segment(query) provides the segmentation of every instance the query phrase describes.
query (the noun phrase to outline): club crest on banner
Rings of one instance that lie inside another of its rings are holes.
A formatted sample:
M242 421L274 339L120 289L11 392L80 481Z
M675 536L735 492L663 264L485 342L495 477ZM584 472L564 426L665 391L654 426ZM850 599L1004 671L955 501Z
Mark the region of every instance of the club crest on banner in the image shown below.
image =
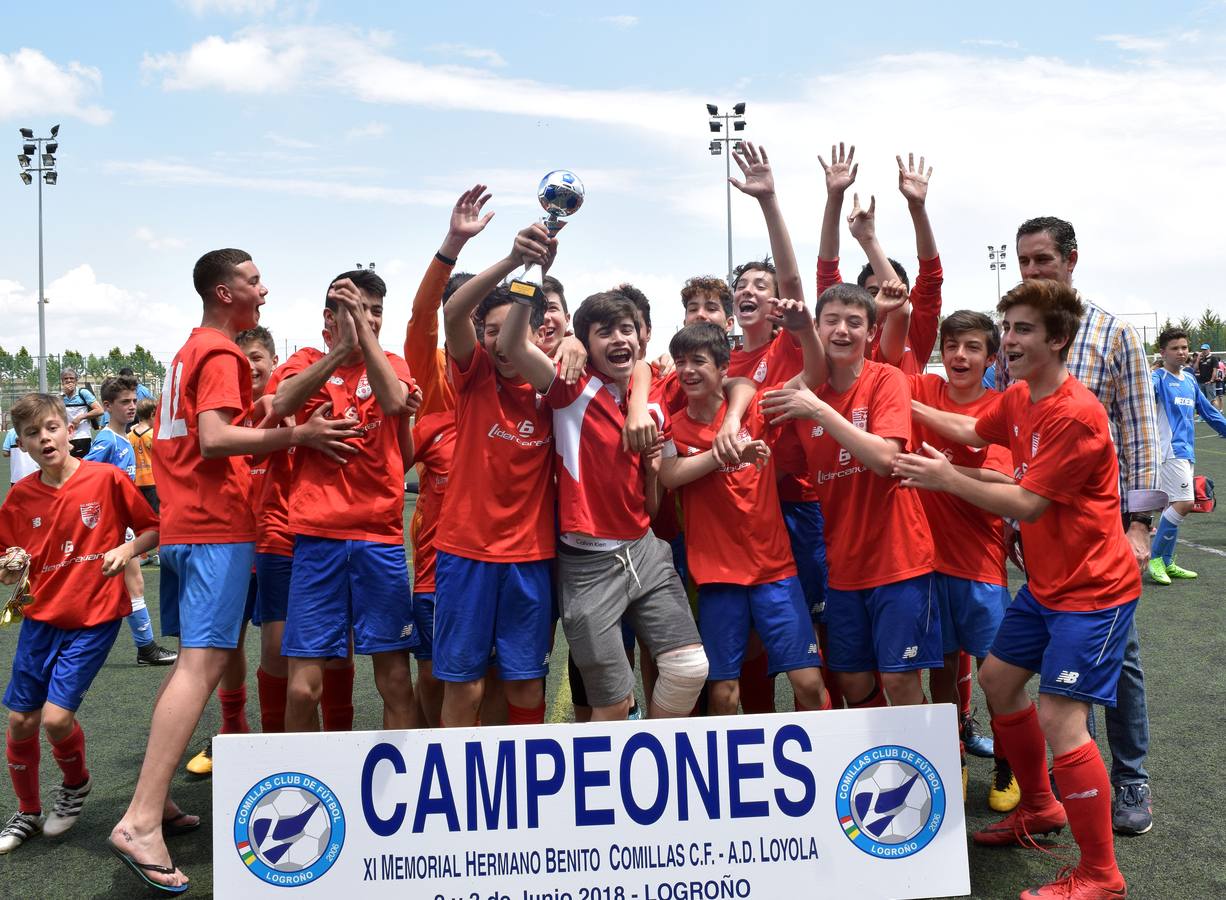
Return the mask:
M237 810L234 821L234 843L239 856L250 872L262 881L282 887L294 887L314 882L324 875L339 858L345 839L345 816L339 801L328 786L306 774L294 772L281 772L267 778L250 788Z

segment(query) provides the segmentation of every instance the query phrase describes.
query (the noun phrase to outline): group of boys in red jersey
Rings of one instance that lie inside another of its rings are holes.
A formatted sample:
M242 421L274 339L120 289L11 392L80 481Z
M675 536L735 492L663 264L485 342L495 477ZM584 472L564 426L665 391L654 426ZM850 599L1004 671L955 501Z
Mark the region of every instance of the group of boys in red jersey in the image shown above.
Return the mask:
M18 657L29 672L9 683L8 760L21 807L0 836L2 853L41 830L59 834L73 824L91 784L75 709L116 634L124 603L116 573L130 557L161 543L163 631L180 637L181 655L157 699L143 768L131 804L109 836L112 852L150 887L177 894L188 888L164 840L200 825L170 798L171 777L209 696L218 686L228 730L246 730L241 645L247 620L262 627L258 687L264 731L351 727L352 655L370 655L386 728L543 723L545 679L558 620L570 649L578 719L621 720L636 713L633 645L639 644L648 716L734 713L755 708L777 672L791 680L797 711L926 703L920 673L929 669L932 700L958 703L960 658L976 658L992 719L998 770L1018 786L1005 818L973 835L983 845L1023 844L1069 825L1083 854L1070 874L1023 897L1125 897L1113 850L1108 774L1085 726L1089 703L1113 703L1124 642L1141 588L1137 567L1119 528L1118 469L1102 406L1063 366L1083 310L1074 290L1051 280L1025 281L1000 300L1004 335L987 315L960 310L939 323L941 266L925 209L929 171L898 159L900 187L915 223L920 266L914 290L875 239L875 201L854 204L847 224L870 260L856 285L842 283L837 264L844 192L855 180L854 150L831 149L815 308L809 308L764 148L740 147L738 189L760 202L775 259L743 265L730 289L721 279L692 278L682 291L686 323L653 365L645 359L651 323L646 298L627 284L588 297L570 318L561 284L548 276L536 291L505 283L522 266L552 267L559 241L538 223L518 231L509 253L473 277L451 274L463 245L490 222L484 184L463 193L415 299L402 358L379 347L386 284L369 269L342 273L327 286L322 350L300 350L279 366L271 336L257 325L266 290L251 256L235 249L205 253L193 273L205 316L172 363L155 428L154 459L162 501L160 521L125 477L68 455L67 414L53 399L33 394L19 405L18 432L41 469L18 484L0 511L0 543L25 546L34 560L36 602L23 622ZM43 816L36 786L40 720L65 777L53 815ZM1019 522L1029 581L1011 602L1006 589L1003 519ZM405 473L419 470L410 578L402 525ZM1003 351L1014 383L1003 394L984 390L983 373ZM89 582L76 593L102 598L83 611L62 603L67 577ZM939 346L946 377L923 373L933 342ZM45 563L72 541L79 556L52 568ZM1058 801L1048 781L1046 747L1052 747ZM741 346L728 345L734 314L745 334ZM1024 688L1039 673L1038 708Z

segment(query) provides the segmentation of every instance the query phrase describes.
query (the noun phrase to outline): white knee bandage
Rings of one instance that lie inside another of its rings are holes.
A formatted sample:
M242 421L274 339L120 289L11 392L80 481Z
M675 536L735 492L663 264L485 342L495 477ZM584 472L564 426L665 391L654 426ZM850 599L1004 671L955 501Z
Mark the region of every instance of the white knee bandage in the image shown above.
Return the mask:
M658 676L652 697L653 703L669 714L680 716L687 715L691 711L708 676L708 662L705 652L700 645L671 651L659 655L655 661L658 671Z

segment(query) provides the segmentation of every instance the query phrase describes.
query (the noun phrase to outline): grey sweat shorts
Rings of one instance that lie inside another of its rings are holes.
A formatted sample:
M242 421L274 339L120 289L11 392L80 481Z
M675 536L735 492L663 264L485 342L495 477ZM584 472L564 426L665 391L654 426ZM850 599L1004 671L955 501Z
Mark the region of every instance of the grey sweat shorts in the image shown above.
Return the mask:
M589 703L594 707L614 705L630 695L634 687L633 672L627 658L622 638L621 623L623 616L653 657L684 646L702 644L685 591L674 568L670 546L650 532L614 551L574 553L558 548L561 620L572 658L581 672Z

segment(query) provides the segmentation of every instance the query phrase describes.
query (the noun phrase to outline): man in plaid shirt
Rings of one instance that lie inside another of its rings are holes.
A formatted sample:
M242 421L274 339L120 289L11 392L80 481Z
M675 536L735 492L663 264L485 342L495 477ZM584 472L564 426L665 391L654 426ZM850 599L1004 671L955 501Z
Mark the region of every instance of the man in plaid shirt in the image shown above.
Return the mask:
M1119 455L1120 491L1123 526L1139 566L1143 571L1149 562L1153 516L1165 507L1166 497L1158 488L1159 442L1152 384L1143 343L1132 326L1079 295L1087 310L1067 360L1067 370L1100 399L1107 412L1111 436ZM1113 826L1121 834L1143 834L1153 827L1149 777L1144 765L1149 745L1149 724L1138 637L1135 624L1128 635L1116 706L1105 711L1112 762L1111 780L1114 787ZM1076 237L1072 224L1050 216L1029 219L1018 228L1016 239L1017 262L1023 279L1051 278L1070 285L1078 257ZM1003 391L1010 383L1004 354L999 354L996 365L996 389Z

